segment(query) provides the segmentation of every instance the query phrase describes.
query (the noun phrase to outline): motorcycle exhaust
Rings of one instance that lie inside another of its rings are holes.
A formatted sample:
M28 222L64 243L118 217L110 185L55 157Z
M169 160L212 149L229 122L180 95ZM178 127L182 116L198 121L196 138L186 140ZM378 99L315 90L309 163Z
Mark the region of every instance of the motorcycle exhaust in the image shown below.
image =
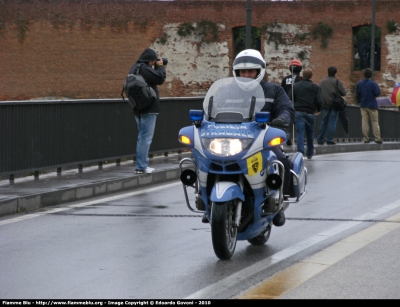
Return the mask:
M181 182L185 185L188 186L193 186L197 179L197 175L196 175L195 171L194 171L190 169L185 169L187 170L182 171L180 177Z
M277 174L271 174L267 176L266 180L266 184L270 189L275 190L276 190L281 187L282 183L282 178Z

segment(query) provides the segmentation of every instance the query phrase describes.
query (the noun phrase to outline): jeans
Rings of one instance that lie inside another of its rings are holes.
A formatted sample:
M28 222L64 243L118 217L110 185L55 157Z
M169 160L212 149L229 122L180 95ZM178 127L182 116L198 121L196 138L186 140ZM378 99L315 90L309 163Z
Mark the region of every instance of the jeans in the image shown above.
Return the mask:
M327 142L333 142L333 139L339 114L339 111L336 110L332 108L322 108L322 115L323 117L319 132L319 134L317 138L318 143L323 143L324 141L325 132L327 131Z
M309 157L314 155L314 132L316 117L315 115L296 111L295 116L296 138L297 147L297 151L305 155L304 148L304 134L306 135L307 145L307 149L306 156Z
M157 116L157 114L135 114L135 119L137 124L138 130L138 135L136 149L136 170L145 170L148 166L148 155L150 147L154 133Z

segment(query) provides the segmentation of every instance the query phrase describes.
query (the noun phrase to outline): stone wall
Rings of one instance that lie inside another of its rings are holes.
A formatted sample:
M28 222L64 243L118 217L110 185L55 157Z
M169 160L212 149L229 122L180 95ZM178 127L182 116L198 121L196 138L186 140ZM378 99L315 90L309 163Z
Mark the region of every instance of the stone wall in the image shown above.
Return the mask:
M161 56L169 59L166 83L160 87L161 97L193 96L203 96L213 80L231 75L231 65L234 55L232 28L246 25L246 1L228 1L180 0L174 1L80 0L0 0L0 100L21 100L45 97L66 98L119 98L125 76L140 54L146 47L153 47ZM327 75L327 68L335 65L338 69L337 76L344 84L348 91L347 100L352 103L355 85L362 77L362 72L352 70L354 58L352 27L371 24L372 16L371 1L258 1L252 0L252 26L262 28L262 42L261 51L268 64L267 70L268 80L279 83L284 76L289 74L288 63L302 53L304 66L313 69L313 81L317 83ZM386 28L387 21L399 21L400 1L378 0L376 4L376 25L382 28L381 71L375 72L374 78L380 85L383 96L389 96L395 83L400 82L400 36L397 32L389 34ZM186 21L194 25L205 20L212 22L218 26L218 40L204 43L204 38L193 34L183 37L177 34L179 26ZM326 48L321 47L321 40L313 38L311 31L321 21L331 26L334 32ZM279 33L279 41L269 34L270 32Z

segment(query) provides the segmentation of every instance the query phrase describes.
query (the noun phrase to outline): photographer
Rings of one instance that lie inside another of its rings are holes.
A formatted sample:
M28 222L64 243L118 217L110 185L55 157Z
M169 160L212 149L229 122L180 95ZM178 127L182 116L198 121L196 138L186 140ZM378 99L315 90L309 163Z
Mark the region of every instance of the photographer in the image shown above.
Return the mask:
M148 154L154 133L157 116L159 112L160 106L159 94L157 85L162 85L166 78L166 71L164 65L168 64L168 60L159 58L154 50L148 47L140 56L136 63L129 69L129 74L132 74L140 63L144 63L147 65L142 65L139 72L150 86L155 90L157 97L155 101L146 108L140 111L135 111L134 114L138 129L138 135L136 149L136 159L135 174L144 174L153 172L154 168L148 167Z

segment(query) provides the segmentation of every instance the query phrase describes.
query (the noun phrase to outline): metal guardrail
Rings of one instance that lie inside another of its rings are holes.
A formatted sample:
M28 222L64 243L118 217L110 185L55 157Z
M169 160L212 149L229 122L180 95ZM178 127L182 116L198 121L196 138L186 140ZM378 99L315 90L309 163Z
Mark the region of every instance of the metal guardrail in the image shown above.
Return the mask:
M40 172L51 169L61 172L61 168L82 167L88 165L101 164L105 161L114 161L118 162L122 159L133 159L136 149L137 129L133 114L126 100L118 99L104 99L100 100L86 100L12 101L0 102L0 176L4 179L7 175L11 181L16 176L34 175L36 178ZM198 96L193 98L167 98L161 99L160 114L157 120L155 133L150 150L151 154L161 153L168 154L168 152L181 150L182 146L178 141L178 132L183 126L191 125L188 115L190 109L201 109L203 98Z
M14 177L32 175L38 177L40 172L53 169L60 173L63 168L81 168L88 165L101 165L106 161L114 161L118 164L122 159L135 159L137 129L133 114L127 102L121 99L98 99L94 100L56 100L6 101L0 102L0 179L8 178L13 181ZM205 97L190 97L186 98L162 98L154 136L149 155L162 154L166 155L170 152L182 151L183 147L178 141L178 133L181 128L191 124L188 114L190 109L202 109L202 102ZM379 109L379 118L382 136L384 140L397 140L400 136L400 114L397 110ZM361 127L361 114L358 106L348 106L349 134L346 133L338 120L335 139L341 140L358 141L362 138ZM322 118L318 115L315 132L315 138L318 133L318 129Z

